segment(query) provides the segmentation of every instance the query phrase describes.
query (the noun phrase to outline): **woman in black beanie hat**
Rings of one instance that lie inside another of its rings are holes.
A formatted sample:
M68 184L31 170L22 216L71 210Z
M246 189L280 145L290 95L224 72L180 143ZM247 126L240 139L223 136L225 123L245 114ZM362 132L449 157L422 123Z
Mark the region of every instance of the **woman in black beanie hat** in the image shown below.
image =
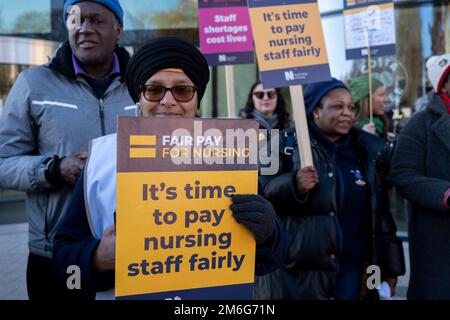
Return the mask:
M80 178L75 190L71 204L55 237L54 254L58 271L65 281L67 280L67 268L73 264L81 267L81 288L79 292L83 298L114 299L115 247L115 225L114 221L115 203L116 157L110 153L116 149L117 138L115 134L93 140L88 164L84 169L88 172ZM192 118L197 116L198 107L209 80L209 68L202 54L192 44L175 37L162 37L151 40L137 51L130 61L126 73L126 81L130 95L138 107L139 116L152 117L177 117ZM286 238L276 220L276 216L272 205L259 195L233 195L231 208L235 219L249 229L255 237L257 246L256 255L256 274L265 274L280 266L286 254ZM104 161L106 153L111 160Z
M130 95L135 103L139 102L141 93L145 90L145 86L154 74L163 71L183 73L187 77L186 81L190 83L195 89L189 93L197 93L197 106L198 106L205 92L209 79L210 72L206 60L198 49L191 44L179 38L171 36L165 36L151 40L139 49L131 59L128 65L126 73L126 82Z

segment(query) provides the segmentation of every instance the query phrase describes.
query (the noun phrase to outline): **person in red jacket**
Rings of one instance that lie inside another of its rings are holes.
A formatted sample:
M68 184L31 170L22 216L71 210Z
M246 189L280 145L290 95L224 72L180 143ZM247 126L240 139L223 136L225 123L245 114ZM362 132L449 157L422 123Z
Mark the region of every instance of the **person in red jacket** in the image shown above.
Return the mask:
M450 53L432 57L427 60L427 70L434 92L431 96L425 109L414 114L400 133L392 161L391 179L400 194L408 200L407 208L409 216L408 230L411 271L407 299L433 299L446 300L450 299L450 275L449 271L450 261L450 253L447 249L450 245L450 145Z

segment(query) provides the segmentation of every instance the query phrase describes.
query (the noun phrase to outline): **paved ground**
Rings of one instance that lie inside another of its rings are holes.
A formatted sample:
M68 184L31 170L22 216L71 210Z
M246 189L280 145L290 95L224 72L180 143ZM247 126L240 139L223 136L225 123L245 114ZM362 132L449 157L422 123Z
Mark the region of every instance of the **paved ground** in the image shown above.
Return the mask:
M24 300L28 299L26 288L26 266L28 253L27 240L27 235L28 227L27 223L21 223L19 224L8 224L0 225L0 300Z
M398 299L401 300L406 299L407 290L409 279L410 274L409 265L409 247L407 242L404 242L403 244L405 256L406 264L406 272L404 276L400 277L399 277L397 286L396 291L396 296L398 296L394 299Z
M28 253L27 242L27 223L21 223L19 224L8 224L0 225L0 300L28 300L26 288L26 265ZM405 299L407 286L409 277L409 268L407 274L399 279L397 290L397 295L396 299ZM409 261L407 244L404 244L407 261ZM410 265L407 263L407 268Z

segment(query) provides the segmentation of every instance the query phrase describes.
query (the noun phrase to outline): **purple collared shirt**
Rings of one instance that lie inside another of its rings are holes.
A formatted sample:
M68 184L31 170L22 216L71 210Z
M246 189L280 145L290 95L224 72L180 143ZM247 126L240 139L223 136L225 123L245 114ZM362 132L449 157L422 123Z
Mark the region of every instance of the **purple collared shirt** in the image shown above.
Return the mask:
M110 72L103 78L99 80L104 80L110 77L115 74L120 74L120 66L118 57L115 52L113 55L114 56L113 61L113 65ZM92 78L82 67L77 60L74 54L72 52L72 60L74 68L75 74L77 75L81 74Z

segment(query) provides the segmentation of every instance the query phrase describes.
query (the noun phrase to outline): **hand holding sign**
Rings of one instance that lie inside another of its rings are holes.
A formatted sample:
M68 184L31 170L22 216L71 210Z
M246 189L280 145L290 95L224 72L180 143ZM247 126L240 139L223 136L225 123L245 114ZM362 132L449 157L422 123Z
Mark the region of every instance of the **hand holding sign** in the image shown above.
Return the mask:
M230 208L232 209L233 215L237 221L245 226L254 234L258 246L270 240L274 233L276 215L272 204L261 196L252 194L253 195L233 195L232 198L233 203Z
M311 166L307 166L296 172L296 185L297 191L299 195L304 195L313 189L319 182L319 177L317 172L315 168Z
M93 264L96 271L101 272L111 271L115 270L115 259L116 245L115 224L105 229L99 245L96 250L93 257Z

